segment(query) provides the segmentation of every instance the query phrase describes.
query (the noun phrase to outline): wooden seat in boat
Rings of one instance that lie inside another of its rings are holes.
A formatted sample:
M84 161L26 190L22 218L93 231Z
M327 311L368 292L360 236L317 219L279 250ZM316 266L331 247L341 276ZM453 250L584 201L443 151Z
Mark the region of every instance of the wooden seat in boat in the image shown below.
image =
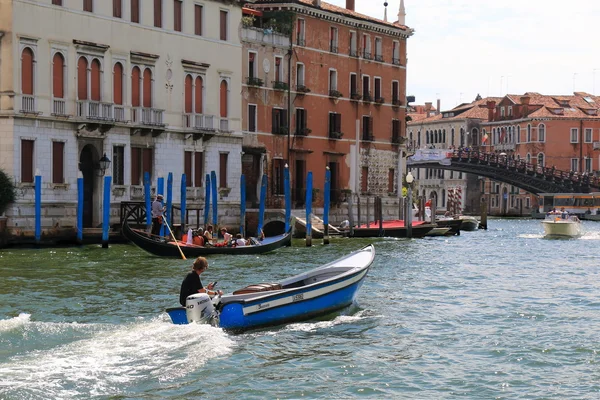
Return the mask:
M262 283L258 284L250 285L246 287L233 292L234 295L262 292L278 290L281 290L282 288L281 284L277 283Z

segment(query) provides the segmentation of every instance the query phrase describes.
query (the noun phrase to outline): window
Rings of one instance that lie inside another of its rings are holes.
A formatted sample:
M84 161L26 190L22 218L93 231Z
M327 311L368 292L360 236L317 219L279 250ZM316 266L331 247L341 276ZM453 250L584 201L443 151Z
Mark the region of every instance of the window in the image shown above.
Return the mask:
M194 152L190 151L184 151L184 173L186 176L186 187L192 187L193 185L192 163L193 157Z
M64 78L65 60L63 56L59 51L53 57L53 77L52 81L53 85L53 98L58 99L64 99Z
M228 39L227 31L228 31L227 21L228 19L228 12L224 10L220 10L220 40L225 41Z
M578 132L578 128L571 128L570 133L570 143L578 143L578 136L579 136Z
M542 167L545 166L545 157L544 153L539 153L537 157L537 165Z
M331 27L330 30L330 52L334 53L338 53L338 29L335 27Z
M143 74L142 90L143 92L143 107L147 108L151 108L153 103L152 88L152 72L150 68L145 68Z
M112 162L113 170L113 185L124 185L124 146L113 146Z
M88 100L88 89L87 74L88 62L85 57L81 57L78 59L77 70L77 94L78 100Z
M530 143L532 139L531 132L531 126L529 123L527 126L527 138L526 142Z
M184 110L185 114L191 114L193 111L193 97L194 99L193 77L188 73L185 78L184 85ZM192 124L190 120L186 120L186 127L190 127Z
M585 172L591 173L592 171L592 158L586 157L585 160Z
M276 108L272 108L272 128L271 133L276 134L283 135L288 133L287 126L287 110Z
M337 113L331 113L330 111L329 116L329 136L332 138L340 138L341 136L341 114Z
M204 160L203 153L201 152L196 152L194 155L194 186L197 187L202 187L203 185L204 164Z
M296 111L295 121L296 127L296 135L305 136L308 134L307 129L307 112L305 109L297 108Z
M90 89L91 95L90 97L92 101L101 101L101 67L100 63L98 59L94 59L91 64L90 83Z
M512 116L513 114L513 108L512 106L508 106L507 108L508 116Z
M200 76L196 76L194 83L194 110L196 114L202 114L203 112L203 78Z
M399 140L401 136L401 121L397 119L393 119L392 122L392 142L397 143L399 143Z
M275 81L278 82L283 82L284 78L283 69L283 58L281 57L276 56L275 59Z
M545 125L543 124L539 124L538 127L538 141L541 142L545 142Z
M228 85L226 80L222 80L220 86L220 117L223 118L227 118L228 116Z
M113 0L113 17L118 18L122 18L122 0Z
M381 88L381 78L377 77L375 77L374 80L374 96L376 101L381 102L383 101L381 101L383 98Z
M31 48L27 47L22 51L21 60L21 91L23 95L33 96L34 92L34 54ZM34 108L32 104L31 109L28 107L23 107L24 110L29 111L33 111Z
M21 140L21 182L28 183L34 183L34 177L33 173L34 169L34 140Z
M337 71L335 70L330 69L329 72L329 87L330 95L332 95L332 92L337 91Z
M303 19L298 19L297 22L296 41L297 45L301 46L305 46L305 20Z
M590 128L585 128L585 143L592 143L593 137L593 130Z
M162 27L162 0L154 0L154 26L160 28Z
M520 126L517 126L517 131L516 144L521 143L521 130Z
M201 36L202 34L202 22L203 10L203 6L201 5L196 4L194 7L194 29L195 35L197 35Z
M370 141L374 140L373 133L373 118L369 116L363 116L362 119L362 140L365 141Z
M284 160L280 158L277 159L273 159L272 163L273 173L272 171L273 181L272 183L273 187L273 195L284 195Z
M500 107L500 115L501 117L505 117L505 109L504 107Z
M62 0L52 0L52 4L55 5L63 6L62 5Z
M174 30L180 32L182 31L182 0L174 0Z
M89 12L93 12L93 0L83 0L83 11Z
M358 95L358 88L357 77L356 73L351 73L350 76L350 91L351 97L354 97Z
M361 192L366 193L368 190L368 167L362 167L361 180Z
M248 55L248 76L251 80L258 76L257 75L257 66L258 62L257 57L257 53L253 52L249 52Z
M220 153L219 156L219 187L222 188L227 188L227 180L228 164L227 166L228 160L228 153Z
M394 41L393 43L392 58L392 63L395 65L400 65L400 53L399 55L400 49L399 43L398 41Z
M131 99L132 107L141 107L141 71L139 67L135 66L132 70L131 79Z
M124 70L123 66L120 62L116 62L113 68L113 102L118 105L123 105L123 85L124 81L123 78Z
M184 151L184 172L186 175L186 187L202 187L203 177L203 152Z
M257 106L253 104L249 104L248 107L248 131L252 132L256 132L257 130Z
M395 170L392 168L388 170L388 193L394 193L395 174Z
M131 0L131 22L135 23L139 23L140 21L140 9L139 4L140 0Z
M393 81L392 84L392 104L395 105L400 105L399 90L399 82L397 81Z
M579 160L578 158L572 158L571 161L571 171L576 172L578 172L578 168Z
M382 48L382 39L380 38L375 38L375 60L378 61L383 61Z
M352 31L350 33L350 44L349 55L352 57L356 57L358 56L357 43L357 36L356 32Z
M142 180L145 172L148 172L151 181L152 179L153 155L153 148L145 148L131 147L131 185L140 185L144 182Z
M371 59L372 58L371 49L371 40L369 35L365 34L363 36L363 49L362 47L363 53L363 58L367 59Z
M364 74L362 78L363 82L363 100L368 101L372 100L371 99L370 90L370 77L365 75Z
M297 87L299 88L304 87L305 77L305 72L304 65L300 63L297 63L296 70L296 75Z

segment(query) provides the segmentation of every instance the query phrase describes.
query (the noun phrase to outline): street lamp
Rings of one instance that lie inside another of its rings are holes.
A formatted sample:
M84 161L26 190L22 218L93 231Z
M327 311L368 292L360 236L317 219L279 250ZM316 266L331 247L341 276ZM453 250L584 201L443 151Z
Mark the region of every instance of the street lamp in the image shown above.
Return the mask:
M111 162L109 158L107 157L105 153L104 153L103 157L101 157L97 165L97 169L96 171L98 176L104 176L106 171L109 167Z
M407 231L407 238L412 238L412 185L414 181L414 177L410 171L406 174L407 189L406 216L405 220L405 224Z

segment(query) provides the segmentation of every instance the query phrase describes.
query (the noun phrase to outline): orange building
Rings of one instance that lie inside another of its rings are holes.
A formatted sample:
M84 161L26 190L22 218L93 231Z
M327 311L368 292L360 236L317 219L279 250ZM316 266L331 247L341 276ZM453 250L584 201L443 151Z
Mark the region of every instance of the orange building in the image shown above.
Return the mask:
M522 95L507 95L498 102L492 101L488 102L488 121L482 124L482 135L473 142L485 151L503 152L508 155L535 165L548 166L555 166L557 170L572 171L578 173L597 174L600 169L600 97L581 92L577 92L572 95L562 96L543 95L538 93L529 92ZM507 185L491 182L485 187L486 196L490 196L490 211L494 214L508 214L511 208L515 208L524 213L530 213L535 210L537 198L526 193L513 190Z
M300 207L304 204L306 174L311 170L314 175L314 188L323 188L326 166L331 170L332 201L334 205L350 193L395 196L398 180L402 178L403 152L406 122L406 43L413 31L405 26L403 1L396 22L388 22L354 12L354 0L348 0L345 8L314 0L276 1L258 0L245 8L241 35L244 48L243 57L245 80L242 90L243 100L244 140L242 166L245 175L259 177L263 172L269 176L269 206L283 205L283 171L286 164L290 166L293 206ZM247 181L248 201L257 199L259 180L251 178ZM317 196L317 205L322 201L322 196Z

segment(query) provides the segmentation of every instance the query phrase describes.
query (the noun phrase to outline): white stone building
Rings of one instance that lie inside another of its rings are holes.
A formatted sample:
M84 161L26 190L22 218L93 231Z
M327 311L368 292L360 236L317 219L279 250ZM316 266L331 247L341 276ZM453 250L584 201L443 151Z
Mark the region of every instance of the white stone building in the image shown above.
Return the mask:
M186 172L188 204L203 203L205 174L215 171L223 204L239 204L242 144L241 119L241 83L242 49L239 32L242 12L240 2L208 0L199 2L186 0L0 0L0 168L14 177L18 190L18 200L7 212L9 229L14 233L33 229L33 177L38 170L42 177L42 228L75 226L77 199L77 180L80 170L84 178L84 228L101 224L103 179L99 178L98 161L104 154L112 161L108 173L112 175L111 222L117 223L121 201L143 201L143 174L149 171L154 191L158 175L174 174L173 203L179 203L181 175Z

